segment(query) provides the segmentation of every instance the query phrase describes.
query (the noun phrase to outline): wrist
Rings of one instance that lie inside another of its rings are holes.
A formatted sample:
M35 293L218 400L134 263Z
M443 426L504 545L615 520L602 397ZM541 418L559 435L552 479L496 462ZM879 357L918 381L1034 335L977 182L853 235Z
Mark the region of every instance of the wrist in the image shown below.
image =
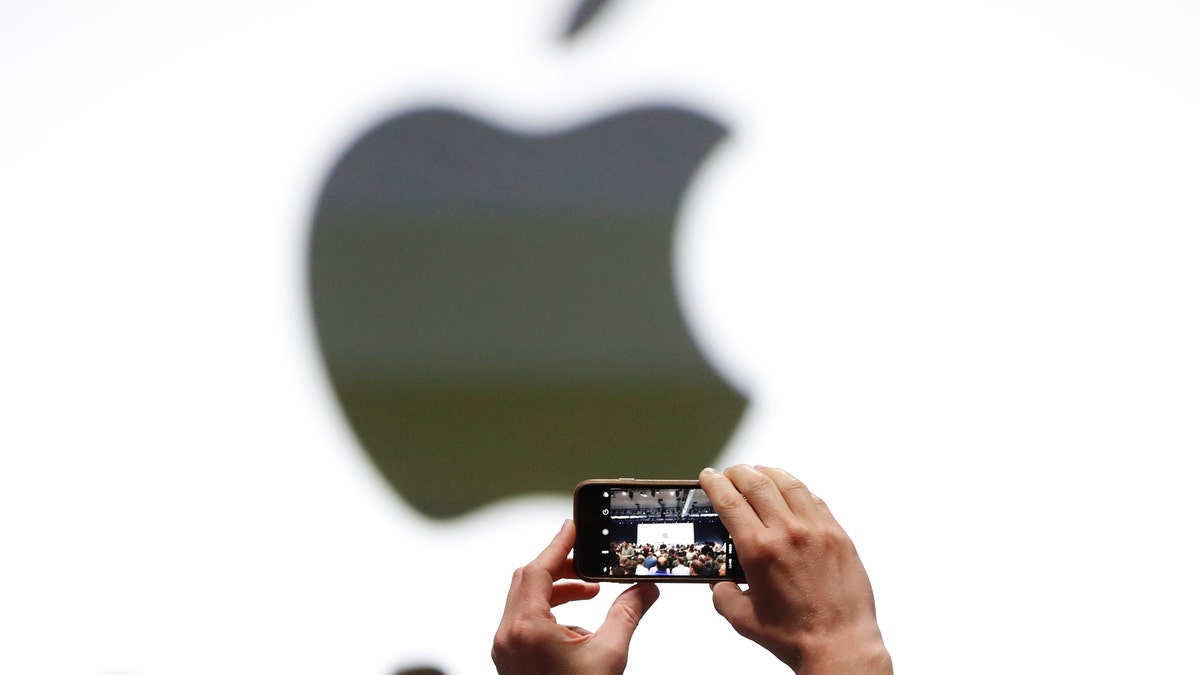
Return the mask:
M892 659L884 644L877 626L873 625L850 634L810 636L802 644L800 664L793 669L797 675L893 675Z

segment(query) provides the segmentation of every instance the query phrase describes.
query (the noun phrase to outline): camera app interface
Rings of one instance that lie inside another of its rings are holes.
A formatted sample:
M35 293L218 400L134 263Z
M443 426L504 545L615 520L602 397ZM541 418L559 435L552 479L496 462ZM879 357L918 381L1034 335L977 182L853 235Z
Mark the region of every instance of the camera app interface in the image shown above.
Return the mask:
M609 501L610 564L608 574L615 577L662 575L714 578L724 577L734 568L733 544L705 492L700 489L608 489L605 494Z

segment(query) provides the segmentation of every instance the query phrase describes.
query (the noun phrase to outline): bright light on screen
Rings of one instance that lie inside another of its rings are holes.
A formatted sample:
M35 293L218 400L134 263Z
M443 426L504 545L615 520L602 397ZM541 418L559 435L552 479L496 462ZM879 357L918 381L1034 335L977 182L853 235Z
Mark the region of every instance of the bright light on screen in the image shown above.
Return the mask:
M649 543L674 545L678 544L689 545L695 543L694 525L690 523L651 523L647 524L639 524L637 530L637 541L641 543Z

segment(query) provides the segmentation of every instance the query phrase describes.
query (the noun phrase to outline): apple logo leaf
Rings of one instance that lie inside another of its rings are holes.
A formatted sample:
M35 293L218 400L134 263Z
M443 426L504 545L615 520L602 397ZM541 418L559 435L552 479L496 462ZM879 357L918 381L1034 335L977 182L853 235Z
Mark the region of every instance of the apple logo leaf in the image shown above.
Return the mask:
M605 6L609 5L609 0L580 0L572 14L566 30L563 36L564 40L569 40L573 38L586 28Z
M747 401L712 370L689 334L676 296L672 260L677 211L689 180L727 130L698 112L676 107L642 107L623 111L553 134L516 133L461 110L432 107L408 111L383 122L354 142L331 170L315 211L309 249L310 296L320 350L339 403L366 452L401 497L429 518L452 518L503 499L532 494L567 494L583 477L687 477L715 459L740 420Z

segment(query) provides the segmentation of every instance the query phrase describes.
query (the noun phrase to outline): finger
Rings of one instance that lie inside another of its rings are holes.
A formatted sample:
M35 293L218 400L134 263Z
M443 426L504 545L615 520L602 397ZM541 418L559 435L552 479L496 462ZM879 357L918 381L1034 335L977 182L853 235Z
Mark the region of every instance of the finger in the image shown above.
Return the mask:
M772 480L792 513L798 516L807 517L811 516L816 509L818 501L805 484L783 469L770 467L756 466L757 470Z
M717 612L728 621L734 628L740 632L746 627L755 614L748 592L741 590L737 584L730 582L721 582L713 585L712 590L712 597L714 606Z
M733 484L725 475L710 468L705 468L700 474L699 479L702 488L709 498L723 523L735 540L762 524L752 508Z
M823 499L814 493L801 481L785 470L778 468L757 466L759 470L773 477L776 481L789 504L795 499L801 508L810 508L837 522L828 505Z
M574 579L578 578L574 568L573 559L569 557L558 562L548 570L554 580L567 579Z
M574 544L575 532L575 526L572 520L567 519L558 533L547 547L531 563L545 570L556 579L565 577L564 562L568 560L568 556ZM570 565L566 565L566 569L570 569Z
M553 582L563 573L563 563L567 560L566 556L571 546L574 534L573 522L568 518L547 547L533 561L514 572L506 602L505 618L530 611L540 614L548 614L553 591Z
M841 527L828 505L823 499L813 493L812 495L815 511L821 514L830 521Z
M557 582L553 585L549 603L552 608L566 603L579 600L585 600L593 598L599 593L600 587L599 583L570 580Z
M659 597L660 591L655 583L637 583L619 595L610 609L603 624L595 633L593 640L605 643L609 648L626 653L634 631L642 618Z
M744 464L729 468L724 472L733 485L742 494L761 522L768 528L790 520L794 515L773 479L755 468Z

